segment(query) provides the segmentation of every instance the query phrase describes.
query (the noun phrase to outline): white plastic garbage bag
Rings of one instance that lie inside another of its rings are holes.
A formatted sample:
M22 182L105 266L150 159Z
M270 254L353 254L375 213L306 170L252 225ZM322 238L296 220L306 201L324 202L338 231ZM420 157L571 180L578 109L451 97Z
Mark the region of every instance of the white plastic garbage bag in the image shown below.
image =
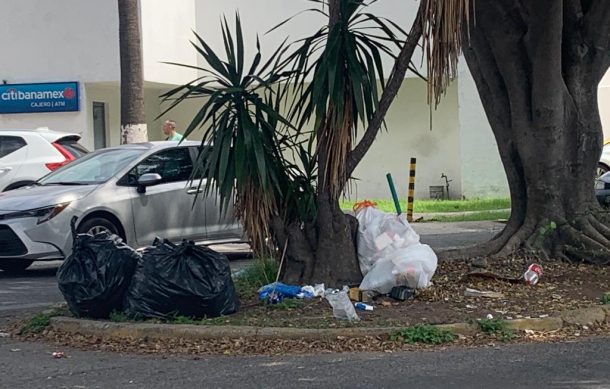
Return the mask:
M404 214L398 215L383 212L376 209L371 203L363 202L364 206L357 208L356 217L359 221L358 238L358 254L359 262L362 274L366 275L377 261L387 257L390 253L410 246L419 243L419 236L408 223Z
M371 269L364 278L359 288L362 290L371 290L383 294L389 293L394 286L407 286L411 288L425 288L430 285L430 281L437 267L437 257L433 251L428 245L417 243L407 247L386 253L385 257L376 261Z
M359 321L360 319L355 310L354 306L351 301L348 295L349 288L346 285L343 290L333 293L325 293L325 297L333 308L333 314L335 318L344 320L355 321Z

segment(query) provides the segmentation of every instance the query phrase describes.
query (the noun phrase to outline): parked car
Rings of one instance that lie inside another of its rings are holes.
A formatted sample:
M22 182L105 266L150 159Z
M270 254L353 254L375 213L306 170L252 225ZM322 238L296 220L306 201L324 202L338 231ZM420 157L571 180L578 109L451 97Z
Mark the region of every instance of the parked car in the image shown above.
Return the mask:
M194 197L202 191L196 178L191 179L194 161L198 154L199 142L174 142L160 142L126 145L96 151L49 174L31 186L0 194L0 270L23 270L34 261L65 259L71 252L72 238L70 232L70 220L77 216L77 231L81 233L96 233L108 231L118 235L134 248L149 246L157 236L177 242L186 239L205 244L243 241L242 229L233 216L232 208L220 213L218 198L212 197Z
M81 136L77 134L69 134L64 132L52 131L46 128L41 128L34 130L0 130L0 192L11 190L30 185L47 174L89 153L79 142Z
M603 207L610 207L610 172L606 172L596 179L595 184L595 194L598 201Z

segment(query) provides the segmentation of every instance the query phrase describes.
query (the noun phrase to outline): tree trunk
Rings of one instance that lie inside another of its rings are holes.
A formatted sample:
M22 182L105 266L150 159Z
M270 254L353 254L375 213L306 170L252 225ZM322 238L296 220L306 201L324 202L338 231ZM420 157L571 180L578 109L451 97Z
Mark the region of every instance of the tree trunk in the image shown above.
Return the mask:
M607 264L610 260L610 231L607 212L602 211L594 196L594 177L602 146L602 132L597 103L598 83L608 67L610 52L607 47L588 45L583 26L585 12L578 1L539 0L528 2L513 0L475 2L476 23L463 35L469 35L470 42L464 53L492 128L509 182L512 205L511 217L505 229L491 241L476 248L445 253L445 257L476 255L506 256L520 249L532 251L540 256Z
M330 156L339 146L329 134L337 133L340 129L330 127L335 123L332 119L332 107L328 107L327 119L322 121L317 131L318 196L317 201L317 219L302 226L294 223L286 227L279 223L275 231L284 231L284 236L276 236L276 241L287 243L286 258L286 266L283 270L282 279L286 282L302 285L322 282L327 286L340 288L344 285L358 285L362 279L356 249L357 220L352 216L346 215L339 207L337 190L332 190L336 183L330 183L332 175L328 168ZM340 19L341 0L329 0L329 29Z
M356 247L357 220L353 216L345 214L339 207L338 202L329 200L328 195L322 195L318 200L318 211L317 220L302 226L295 222L286 227L279 218L274 221L272 228L275 234L276 241L280 242L282 251L287 244L281 278L285 282L299 285L319 283L323 283L327 286L340 288L344 285L358 285L362 279L357 256Z
M139 0L118 0L120 52L121 87L121 144L145 142L148 140L144 108L143 74L141 40Z

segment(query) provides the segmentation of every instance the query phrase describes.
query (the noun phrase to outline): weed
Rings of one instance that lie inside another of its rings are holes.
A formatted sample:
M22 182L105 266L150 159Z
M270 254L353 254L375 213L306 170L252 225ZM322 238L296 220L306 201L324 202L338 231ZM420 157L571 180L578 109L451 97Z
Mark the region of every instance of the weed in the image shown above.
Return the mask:
M452 342L455 336L451 331L442 329L429 325L418 325L406 328L396 331L389 336L392 341L400 341L404 343L414 343L437 344Z
M113 322L125 322L129 321L129 319L127 315L125 313L117 311L112 311L109 316L109 320Z
M271 309L284 310L288 310L298 308L301 304L302 306L302 302L301 300L293 299L284 299L284 300L280 302L275 304L270 304L266 306Z
M514 332L511 329L507 328L507 325L505 321L501 319L483 319L477 322L482 332L486 333L487 335L494 336L499 340L506 342L512 340L515 336Z
M274 259L264 258L254 260L254 263L250 266L234 276L234 281L237 291L240 297L246 299L255 297L259 288L270 283L274 282L277 275L278 267L278 263Z
M33 334L41 333L44 329L50 325L50 320L52 316L49 314L42 314L42 313L34 316L27 322L22 326L19 332L20 335Z
M602 304L610 304L610 292L605 292L601 299Z
M20 335L40 333L47 327L50 325L50 321L52 317L63 316L70 316L70 313L66 307L62 307L44 311L30 318L20 329L19 333Z

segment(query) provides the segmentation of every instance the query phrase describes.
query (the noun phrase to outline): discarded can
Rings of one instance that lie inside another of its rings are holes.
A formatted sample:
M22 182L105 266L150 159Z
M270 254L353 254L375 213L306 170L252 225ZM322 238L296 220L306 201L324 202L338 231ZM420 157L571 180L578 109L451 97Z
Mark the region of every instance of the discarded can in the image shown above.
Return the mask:
M542 267L538 264L534 263L529 266L527 271L524 274L524 280L527 285L536 285L538 282L543 272L542 271Z
M358 302L354 304L354 305L356 309L366 311L373 311L374 307L373 306L360 302Z

